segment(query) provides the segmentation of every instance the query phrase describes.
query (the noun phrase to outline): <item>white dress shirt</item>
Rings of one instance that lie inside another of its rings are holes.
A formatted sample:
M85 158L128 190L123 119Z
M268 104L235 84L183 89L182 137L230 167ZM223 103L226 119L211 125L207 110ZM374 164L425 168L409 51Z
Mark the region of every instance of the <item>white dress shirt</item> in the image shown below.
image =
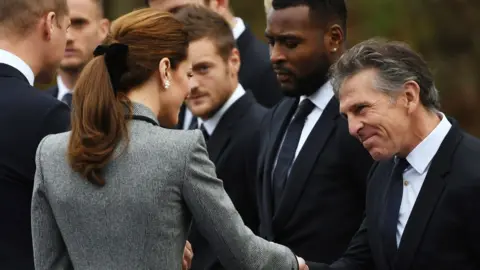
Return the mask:
M235 40L237 40L240 36L246 29L246 26L244 22L241 18L237 17L235 17L236 23L233 29L232 30ZM183 125L183 129L185 130L189 129L190 124L193 118L193 116L191 112L188 108L185 108L184 120Z
M235 40L237 40L240 36L246 29L246 26L244 22L241 18L237 17L235 18L236 22L236 23L233 29L232 30Z
M5 50L0 49L0 63L8 65L16 69L22 73L26 78L31 86L33 86L34 82L35 76L31 68L27 63L17 56L16 55Z
M58 92L57 99L61 101L64 96L68 93L72 93L73 91L66 86L63 82L60 76L57 76L57 82Z
M410 166L404 171L403 176L404 181L403 186L403 195L398 218L396 238L397 242L397 246L399 246L403 233L417 198L429 169L432 160L451 127L451 124L443 113L440 112L442 119L435 129L419 144L414 148L406 158Z
M311 113L307 117L299 139L299 142L297 146L293 162L295 161L304 144L309 136L315 125L317 123L326 107L334 95L333 88L330 81L329 81L320 88L316 92L309 96L300 96L299 104L307 98L310 99L315 106ZM275 171L281 146L285 140L286 132L283 135L282 141L276 155L272 172ZM293 115L290 121L290 123L293 119ZM288 174L289 174L291 168L290 166Z
M326 107L334 95L333 88L330 82L327 82L317 91L309 97L301 96L299 102L301 102L307 98L311 100L315 107L312 111L307 117L306 121L303 128L295 154L295 160L298 155L311 132L321 116Z
M212 117L207 120L203 120L199 118L197 118L199 127L203 124L204 127L210 137L212 135L216 127L222 118L223 116L232 105L246 93L246 92L241 84L238 84L237 88L234 91L230 97L223 105Z

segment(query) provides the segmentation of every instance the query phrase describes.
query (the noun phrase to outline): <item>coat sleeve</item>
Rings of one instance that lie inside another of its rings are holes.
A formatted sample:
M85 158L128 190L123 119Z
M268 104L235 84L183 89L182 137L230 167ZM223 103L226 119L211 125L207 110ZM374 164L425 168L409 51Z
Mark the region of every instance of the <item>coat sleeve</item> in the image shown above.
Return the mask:
M32 238L33 242L34 260L36 270L60 270L73 269L66 247L49 203L48 196L43 177L41 159L42 145L48 137L43 139L37 149L36 160L36 171L35 175L31 211Z
M298 269L298 264L295 256L292 251L285 247L262 239L254 235L251 230L246 227L223 187L222 181L216 177L214 164L209 160L204 140L199 130L195 132L196 138L190 147L189 156L186 160L185 169L185 179L183 183L183 193L184 199L194 218L199 231L208 240L224 267L228 269L289 269Z

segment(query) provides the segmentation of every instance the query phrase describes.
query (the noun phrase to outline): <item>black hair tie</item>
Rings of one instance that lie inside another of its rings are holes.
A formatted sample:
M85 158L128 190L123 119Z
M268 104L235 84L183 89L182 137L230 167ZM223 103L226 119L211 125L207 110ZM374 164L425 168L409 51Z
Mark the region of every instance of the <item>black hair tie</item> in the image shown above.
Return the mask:
M115 96L116 96L120 86L120 79L122 75L128 70L127 60L128 52L128 45L123 44L119 43L114 43L109 45L99 45L94 51L94 57L104 55L106 67L109 74L112 86Z

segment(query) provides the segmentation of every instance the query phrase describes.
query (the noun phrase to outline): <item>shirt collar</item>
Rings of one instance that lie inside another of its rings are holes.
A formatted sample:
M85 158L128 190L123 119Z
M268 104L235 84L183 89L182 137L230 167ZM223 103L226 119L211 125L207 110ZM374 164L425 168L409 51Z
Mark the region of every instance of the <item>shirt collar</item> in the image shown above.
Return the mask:
M210 118L206 120L202 121L202 119L198 118L198 127L202 124L209 135L213 134L213 133L215 129L222 117L231 106L246 93L246 92L241 84L238 84L237 88L235 90L230 97L216 113Z
M58 75L57 78L58 95L57 98L61 101L64 96L64 95L68 93L72 93L72 90L67 87L66 86L61 78L62 77Z
M31 86L33 86L34 82L35 76L32 70L28 64L20 58L14 54L5 50L0 49L0 63L6 64L13 67L14 68L21 72L26 78Z
M327 81L323 86L319 88L316 92L309 96L301 96L299 102L303 101L304 99L309 98L315 105L315 106L323 111L326 107L334 95L333 89L332 85L330 81Z
M441 144L448 133L452 125L451 124L443 113L439 112L442 119L433 131L419 144L412 150L406 158L409 163L415 170L418 174L423 174L430 164L433 158L439 149Z
M246 27L244 22L241 18L237 17L235 18L236 22L236 23L233 29L232 30L235 40L239 38L242 33L246 30Z

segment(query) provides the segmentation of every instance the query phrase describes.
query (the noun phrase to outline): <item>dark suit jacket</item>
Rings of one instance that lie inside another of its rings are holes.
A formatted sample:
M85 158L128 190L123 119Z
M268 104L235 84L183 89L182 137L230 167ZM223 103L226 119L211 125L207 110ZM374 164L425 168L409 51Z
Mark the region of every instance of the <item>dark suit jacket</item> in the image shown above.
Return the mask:
M257 39L247 25L245 30L236 41L237 47L240 53L241 65L239 72L239 81L245 89L247 89L251 91L258 102L265 107L270 108L277 104L282 99L282 95L278 81L271 65L268 45ZM179 118L179 122L176 127L180 129L183 127L185 111L185 106L182 106Z
M215 163L217 176L219 179L223 180L225 190L231 199L246 225L255 232L258 227L258 214L254 190L255 168L256 164L255 159L250 157L252 153L244 150L251 146L252 138L262 119L266 113L266 109L256 102L251 92L248 92L235 102L226 112L221 119L207 143L207 149L211 160ZM217 257L207 241L198 231L194 222L189 239L194 251L194 256L192 264L192 270L203 269L223 269ZM224 267L228 270L228 264Z
M37 147L42 138L49 134L64 132L69 129L70 112L66 105L32 87L22 73L8 65L0 64L0 106L1 110L0 117L0 126L2 130L0 134L0 251L0 269L33 269L33 258L30 217L30 208L35 168L35 155Z
M56 86L53 86L45 90L45 93L47 93L54 97L55 98L59 97L58 96L58 92L59 92L58 86L54 85Z
M237 40L237 47L240 53L241 65L239 72L239 80L245 89L250 89L259 103L265 107L270 108L277 104L282 98L281 91L270 61L269 50L268 45L257 39L248 27L247 27Z
M351 239L361 223L365 204L366 177L373 161L368 153L356 139L349 135L346 120L339 115L339 102L333 97L315 125L293 165L285 187L285 192L276 209L272 205L272 171L280 143L287 127L298 105L298 99L286 98L281 102L265 117L265 121L262 125L261 144L258 168L258 199L260 206L260 236L291 248L294 253L307 260L317 261L319 260L332 262L342 255Z
M422 187L405 228L394 262L388 262L384 251L382 238L379 227L383 219L384 213L383 208L389 180L389 176L393 168L393 159L375 163L370 174L367 194L366 217L360 229L354 238L344 257L331 266L310 264L310 269L351 269L368 270L372 269L385 270L393 269L398 270L425 270L429 269L442 270L462 269L463 270L480 269L480 140L462 132L456 123L452 120L452 127L433 159Z

